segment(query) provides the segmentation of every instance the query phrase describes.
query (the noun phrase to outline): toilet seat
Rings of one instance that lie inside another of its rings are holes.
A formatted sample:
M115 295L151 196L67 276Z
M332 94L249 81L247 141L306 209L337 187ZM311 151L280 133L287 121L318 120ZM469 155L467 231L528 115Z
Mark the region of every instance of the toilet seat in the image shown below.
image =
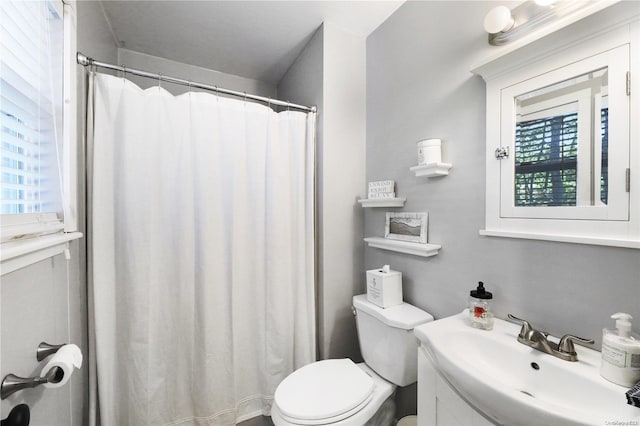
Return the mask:
M365 372L349 359L331 359L316 362L301 368L290 375L279 385L275 393L274 398L281 416L290 423L305 425L314 425L332 423L349 417L358 412L370 402L373 396L374 382L370 375Z

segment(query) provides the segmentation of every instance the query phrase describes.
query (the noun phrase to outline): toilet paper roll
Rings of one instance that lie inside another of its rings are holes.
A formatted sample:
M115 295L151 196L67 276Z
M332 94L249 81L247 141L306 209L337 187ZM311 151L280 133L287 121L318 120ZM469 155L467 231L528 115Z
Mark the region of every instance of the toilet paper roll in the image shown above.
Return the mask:
M69 380L75 368L80 369L82 364L83 357L81 352L77 345L73 344L68 344L61 347L51 358L45 365L41 371L40 376L45 378L53 369L57 367L62 371L56 372L54 380L44 384L44 388L56 388L64 386Z

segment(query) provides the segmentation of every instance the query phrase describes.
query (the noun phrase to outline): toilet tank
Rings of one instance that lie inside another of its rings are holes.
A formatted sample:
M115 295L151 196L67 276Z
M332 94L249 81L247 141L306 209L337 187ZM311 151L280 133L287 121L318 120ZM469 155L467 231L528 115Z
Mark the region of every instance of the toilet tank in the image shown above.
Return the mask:
M417 381L417 353L419 342L413 333L413 328L419 325L433 320L433 316L426 312L416 307L406 303L386 308L381 308L367 300L366 294L353 296L353 304L355 311L358 336L362 355L366 364L378 374L387 380L399 386L406 386Z

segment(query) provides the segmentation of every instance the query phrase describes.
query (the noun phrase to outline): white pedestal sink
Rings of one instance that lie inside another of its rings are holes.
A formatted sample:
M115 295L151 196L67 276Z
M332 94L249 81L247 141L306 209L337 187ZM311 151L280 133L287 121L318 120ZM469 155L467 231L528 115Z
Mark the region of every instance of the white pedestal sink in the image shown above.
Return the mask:
M625 393L628 389L610 382L599 376L600 352L576 345L578 362L564 361L526 346L516 340L521 326L495 318L494 330L487 331L470 327L466 309L463 313L416 327L413 331L422 343L422 353L451 387L470 405L495 424L544 426L549 425L640 425L640 409L627 404ZM420 425L433 424L419 420Z

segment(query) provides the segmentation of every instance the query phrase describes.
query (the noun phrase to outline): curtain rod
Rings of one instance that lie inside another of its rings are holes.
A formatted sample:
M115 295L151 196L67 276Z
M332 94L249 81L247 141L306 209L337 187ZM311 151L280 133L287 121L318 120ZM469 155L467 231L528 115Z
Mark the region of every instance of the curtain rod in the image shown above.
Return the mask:
M246 93L190 81L173 77L130 68L123 66L110 64L98 61L86 56L78 51L76 57L78 65L86 66L92 66L104 68L123 72L126 76L127 73L144 77L156 79L162 81L203 89L234 96L258 101L269 104L311 112L316 112L317 108L314 106L309 107L275 99L271 99L266 97Z

